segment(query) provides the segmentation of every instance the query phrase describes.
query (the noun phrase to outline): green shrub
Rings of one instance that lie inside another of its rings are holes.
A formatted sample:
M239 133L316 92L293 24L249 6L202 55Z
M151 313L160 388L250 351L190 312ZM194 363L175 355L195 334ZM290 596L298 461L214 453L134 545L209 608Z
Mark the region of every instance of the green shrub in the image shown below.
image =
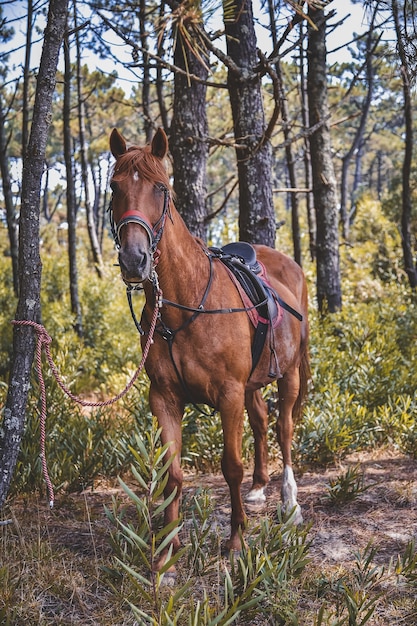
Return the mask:
M46 453L49 472L54 488L58 491L63 489L68 492L81 490L94 484L98 477L109 477L124 473L130 466L132 459L130 448L137 436L143 437L149 429L152 420L143 391L131 390L129 396L115 405L99 409L87 410L67 399L53 381L48 380L47 389ZM27 422L10 494L44 491L44 482L39 454L40 450L39 413L37 383L34 380L33 391L29 401ZM143 373L136 384L148 387L147 377Z
M415 375L417 359L417 321L415 297L411 294L404 294L399 285L391 287L391 298L345 306L341 312L322 318L313 312L311 316L311 344L312 388L308 397L303 419L298 426L294 448L298 463L323 465L333 463L353 451L392 443L412 455L416 449L414 428L415 418ZM392 301L397 303L394 311Z
M358 496L370 487L364 484L364 475L360 468L359 464L353 467L350 467L344 472L334 479L330 479L328 485L326 485L327 491L327 500L333 505L340 505L355 500Z

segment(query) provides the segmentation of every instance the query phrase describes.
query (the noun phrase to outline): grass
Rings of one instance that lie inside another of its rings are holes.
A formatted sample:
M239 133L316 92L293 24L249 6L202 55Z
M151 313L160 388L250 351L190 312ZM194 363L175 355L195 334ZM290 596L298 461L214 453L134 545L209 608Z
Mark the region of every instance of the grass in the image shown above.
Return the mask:
M359 463L358 465L351 467L334 479L330 479L328 485L326 486L327 490L326 496L330 503L334 505L346 503L356 499L361 494L371 487L364 484L364 475L361 470Z
M105 583L101 569L109 557L106 526L102 514L95 515L87 498L73 499L65 503L62 509L48 512L43 502L31 498L27 503L16 501L7 512L13 523L2 528L0 583L0 623L5 625L30 624L130 624L121 602L116 602L110 589Z
M348 533L353 526L355 508L363 493L357 493L354 500L330 504L315 502L316 513L307 516L316 522L297 530L281 520L278 509L271 502L266 510L250 512L245 547L240 554L224 555L221 548L228 531L228 510L224 511L224 497L221 492L190 486L185 491L181 536L184 550L177 564L178 573L175 588L158 583L149 574L149 554L158 545L148 541L150 532L159 533L159 541L164 534L161 516L161 497L152 498L159 485L158 468L168 461L154 438L154 454L147 443L148 464L134 463L136 477L127 474L123 482L107 482L93 490L59 497L55 510L49 511L45 502L34 496L12 498L3 514L11 523L0 527L0 624L131 626L138 624L192 626L237 624L257 626L278 625L356 626L360 624L372 626L412 623L416 613L415 588L417 577L417 554L414 542L397 544L397 550L387 555L385 546L377 542L356 546L352 538L350 557L334 562L323 560L315 545L324 514L331 528L339 528L343 519ZM144 579L151 593L146 599L143 589ZM352 477L359 476L359 469L354 465ZM361 517L366 528L366 512L362 510ZM148 529L147 533L142 529L144 518ZM409 515L400 503L402 515ZM380 487L371 485L369 492Z

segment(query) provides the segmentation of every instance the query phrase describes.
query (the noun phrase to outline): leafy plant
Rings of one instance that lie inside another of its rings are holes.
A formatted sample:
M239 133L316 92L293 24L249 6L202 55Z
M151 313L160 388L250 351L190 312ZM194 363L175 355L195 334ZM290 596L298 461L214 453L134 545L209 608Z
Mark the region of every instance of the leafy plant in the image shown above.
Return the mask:
M136 437L135 448L130 449L133 455L132 474L143 495L139 496L119 477L121 486L136 510L136 525L123 521L118 514L118 508L114 504L112 512L107 512L109 518L116 525L118 532L113 538L113 545L119 546L115 559L117 563L128 576L134 587L135 591L142 598L141 609L135 603L130 602L133 613L143 623L155 624L166 623L174 608L174 604L186 590L187 585L174 595L167 598L163 588L164 578L180 557L183 550L173 553L171 541L178 533L181 526L180 521L176 520L159 530L160 516L175 497L175 489L168 498L160 500L168 479L167 470L175 458L168 456L169 444L158 446L161 429L157 429L155 421L153 427L146 435L147 447L140 437ZM169 550L160 569L156 572L156 565L165 549ZM130 554L137 555L136 561L141 567L130 564Z
M329 623L333 626L365 626L372 617L379 601L383 597L383 592L379 590L379 586L388 574L384 567L378 567L372 564L377 550L369 543L363 551L356 553L352 572L345 574L334 580L324 579L320 580L320 595L330 596L332 603L336 605L336 610L331 612L331 619L325 604L320 607L315 624L319 626ZM327 621L323 622L327 614Z
M370 485L366 486L364 483L364 474L361 472L359 463L355 466L349 467L347 470L334 479L330 479L327 487L327 498L332 505L343 504L351 501L357 498L362 493L369 489Z
M415 587L417 584L417 555L415 538L412 538L406 545L403 555L398 555L395 570L396 575L404 578L407 582Z

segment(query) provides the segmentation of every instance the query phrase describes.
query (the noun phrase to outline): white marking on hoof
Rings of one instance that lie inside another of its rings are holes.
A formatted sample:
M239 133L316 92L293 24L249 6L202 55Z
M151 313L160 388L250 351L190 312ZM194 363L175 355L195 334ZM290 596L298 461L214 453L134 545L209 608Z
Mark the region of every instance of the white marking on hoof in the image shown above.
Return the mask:
M283 512L289 515L289 519L294 525L298 525L302 523L303 519L301 512L301 508L297 501L297 486L295 480L293 471L290 466L285 466L283 475L282 490Z
M304 520L301 512L301 508L298 503L295 507L291 508L283 506L282 509L285 521L291 525L297 526L302 524Z
M264 503L266 501L266 497L264 491L265 487L260 487L262 488L255 489L251 489L246 496L245 499L246 502L256 504Z

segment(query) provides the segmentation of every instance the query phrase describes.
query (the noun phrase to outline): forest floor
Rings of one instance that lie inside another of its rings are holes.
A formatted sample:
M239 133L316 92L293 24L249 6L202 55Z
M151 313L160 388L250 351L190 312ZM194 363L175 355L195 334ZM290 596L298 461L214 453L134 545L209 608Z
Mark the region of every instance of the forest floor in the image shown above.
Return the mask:
M343 564L351 562L353 553L364 549L370 541L377 549L377 557L380 562L388 563L389 559L399 553L410 539L417 538L417 460L407 457L392 450L386 449L350 455L337 467L314 471L308 471L297 477L298 491L298 500L302 507L304 521L312 523L310 538L312 542L310 553L314 563L321 566L327 564ZM345 504L332 505L327 497L329 480L334 480L348 469L357 466L361 470L366 490L352 501ZM268 491L267 508L274 507L280 492L281 476L280 471L273 475Z
M116 484L104 483L82 494L58 495L54 510L49 511L43 501L33 498L12 500L6 508L3 517L10 517L10 523L0 527L0 624L78 624L82 626L104 624L108 626L127 623L116 617L117 611L108 605L114 601L114 594L102 584L102 564L111 566L110 525L103 508L111 506L111 496L122 499L124 495ZM417 537L417 460L401 455L391 449L350 455L341 466L297 474L299 497L305 521L312 523L308 536L311 543L309 568L312 575L326 571L330 577L351 568L357 552L363 551L371 541L375 549L374 565L385 566L403 552L409 540ZM217 526L226 537L228 532L230 511L228 490L221 475L186 473L185 492L201 487L210 490L216 504L213 515ZM351 502L333 507L326 498L327 484L349 468L359 464L367 489ZM398 598L393 602L382 602L371 621L365 622L371 626L417 624L417 613L414 622L410 612L410 601L407 606L407 620ZM279 501L281 470L278 465L272 469L266 504L258 507L247 507L249 518L253 520L267 513L273 514ZM242 488L244 494L250 487L250 474L248 470Z

